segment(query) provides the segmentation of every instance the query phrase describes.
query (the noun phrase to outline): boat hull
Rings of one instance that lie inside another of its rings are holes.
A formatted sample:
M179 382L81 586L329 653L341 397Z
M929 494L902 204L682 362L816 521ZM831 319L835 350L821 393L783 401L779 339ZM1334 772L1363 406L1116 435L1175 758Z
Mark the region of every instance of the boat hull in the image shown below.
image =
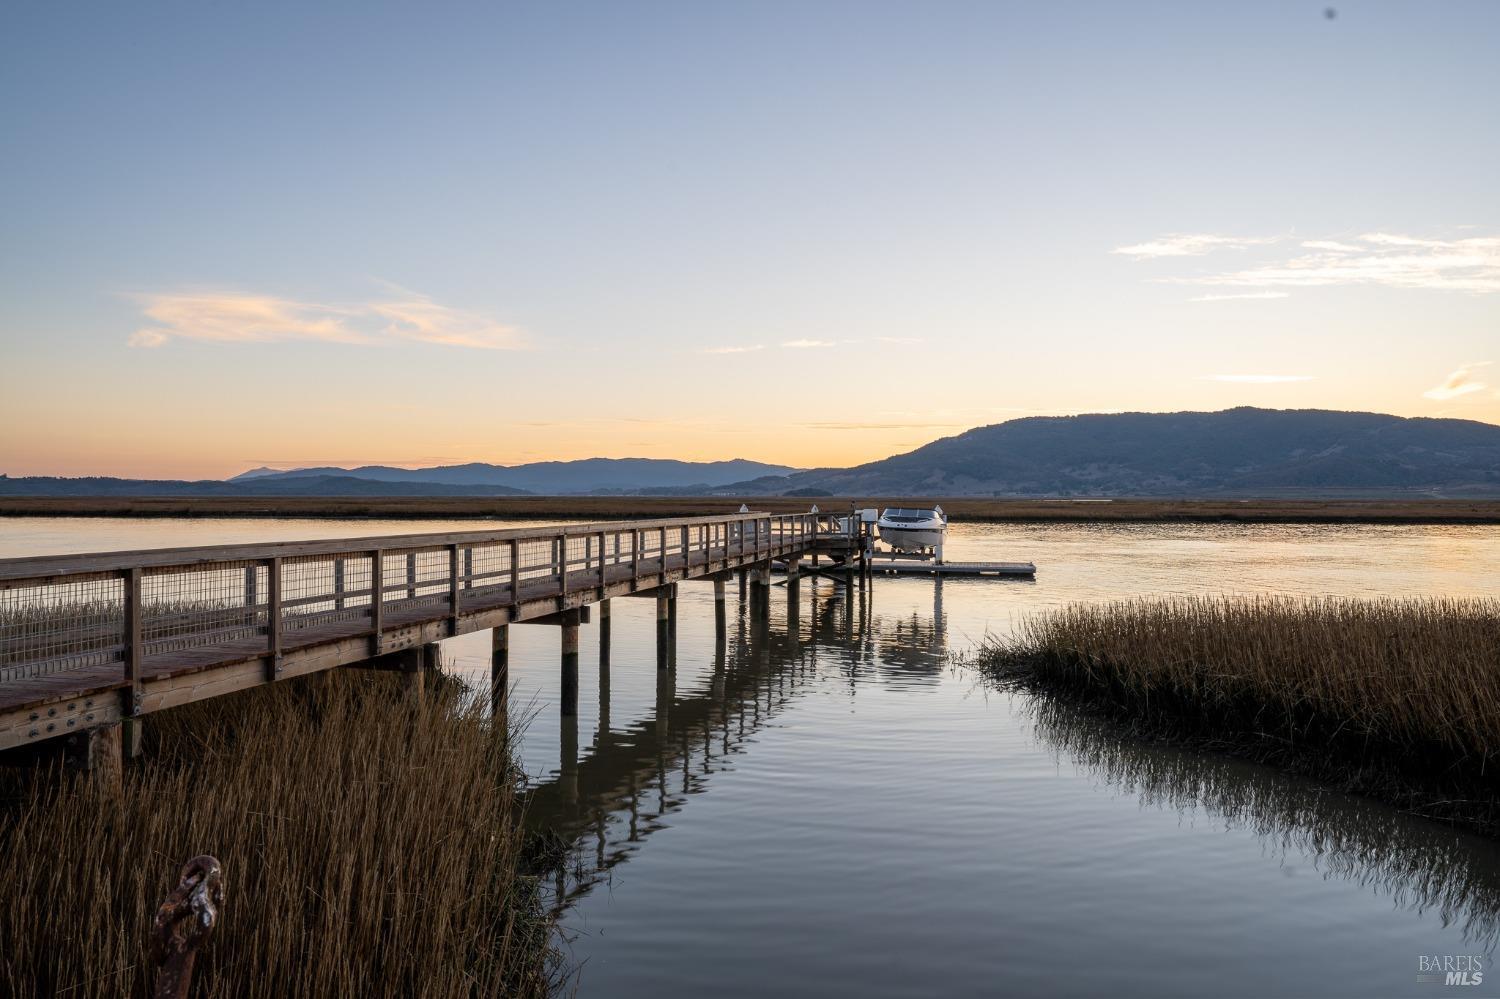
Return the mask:
M933 527L901 526L878 524L879 538L895 550L905 552L919 552L935 548L943 542L944 532L941 528Z

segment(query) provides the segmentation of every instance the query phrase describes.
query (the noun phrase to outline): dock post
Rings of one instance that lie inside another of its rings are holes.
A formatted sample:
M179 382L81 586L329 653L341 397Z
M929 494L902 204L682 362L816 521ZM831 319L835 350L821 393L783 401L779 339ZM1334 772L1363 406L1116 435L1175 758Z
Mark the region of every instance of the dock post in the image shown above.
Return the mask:
M122 719L122 750L123 758L127 760L140 758L142 751L143 729L144 717L137 716Z
M607 672L610 663L611 645L611 601L606 598L598 602L599 616L599 661L601 669Z
M659 588L656 595L657 667L659 671L667 671L669 664L669 657L668 648L670 640L670 599L665 588Z
M714 582L715 620L715 632L716 646L721 649L726 645L727 638L726 587L724 577L720 575L715 577Z
M602 602L600 626L600 650L598 684L598 732L601 745L610 730L610 668L609 645L609 600Z
M507 709L508 687L508 662L509 624L497 626L492 630L492 643L490 689L491 695L492 725L498 729L503 725L508 725Z
M400 669L402 676L403 685L406 689L415 699L419 700L423 697L425 682L426 647L411 648L403 657Z
M668 608L669 636L670 640L669 651L675 663L676 640L677 634L677 607L678 583L669 584Z
M576 716L578 705L578 680L580 615L575 610L564 613L561 628L561 713L566 716ZM576 722L574 734L576 744Z
M122 791L124 754L122 723L115 723L97 726L69 736L64 746L65 762L68 768L89 774L98 784L101 789L111 793Z
M800 623L800 556L792 556L787 561L786 580L787 602L787 628L789 636L794 642L797 640Z
M772 561L768 559L759 569L760 587L760 603L759 612L762 620L769 620L771 599L772 573Z

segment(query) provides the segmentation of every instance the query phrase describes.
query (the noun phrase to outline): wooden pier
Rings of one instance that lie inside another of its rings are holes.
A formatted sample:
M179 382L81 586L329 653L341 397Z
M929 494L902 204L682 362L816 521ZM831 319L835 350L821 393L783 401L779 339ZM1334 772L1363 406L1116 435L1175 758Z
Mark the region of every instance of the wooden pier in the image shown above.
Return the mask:
M406 671L417 681L432 657L428 645L453 636L493 629L495 697L504 698L509 624L535 623L561 626L565 694L569 669L577 676L577 630L593 604L628 595L657 595L667 635L675 634L673 584L683 580L717 580L748 571L752 606L768 604L769 563L813 550L826 520L812 514L751 514L475 532L24 558L0 561L0 753L83 732L92 744L120 742L129 757L139 743L135 722L156 711L341 666L358 665Z
M118 774L119 759L139 754L141 720L153 712L342 666L400 670L418 690L443 638L492 630L491 696L497 716L505 710L510 624L543 624L561 629L562 714L577 714L578 631L597 603L602 648L608 650L609 602L613 597L640 596L657 599L658 669L669 670L675 660L677 583L698 580L714 583L717 635L724 640L726 581L738 575L740 597L755 621L768 619L773 570L783 571L792 588L803 575L826 575L848 584L875 574L1030 575L1030 563L944 563L881 560L865 527L825 514L742 513L707 517L286 543L219 546L0 560L0 762L65 742L80 765ZM794 594L788 623L796 621Z

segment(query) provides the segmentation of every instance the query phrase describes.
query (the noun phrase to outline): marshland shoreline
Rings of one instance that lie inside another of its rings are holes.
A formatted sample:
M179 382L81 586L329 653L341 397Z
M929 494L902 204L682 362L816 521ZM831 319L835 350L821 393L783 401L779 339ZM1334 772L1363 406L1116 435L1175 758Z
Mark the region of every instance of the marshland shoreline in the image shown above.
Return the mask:
M976 655L974 665L996 685L1088 713L1108 723L1123 737L1246 759L1494 838L1500 838L1500 728L1487 692L1500 662L1500 603L1490 600L1299 600L1288 598L1173 598L1065 608L1027 621L1015 639L990 643Z
M385 497L8 497L0 497L0 517L288 518L369 519L510 519L541 518L624 519L733 513L744 503L754 510L777 513L806 511L813 503L826 510L938 502L955 519L979 522L1212 523L1281 524L1500 524L1500 499L1158 499L1154 498L1090 499L1007 499L968 497L784 497L744 496L664 497L655 496Z

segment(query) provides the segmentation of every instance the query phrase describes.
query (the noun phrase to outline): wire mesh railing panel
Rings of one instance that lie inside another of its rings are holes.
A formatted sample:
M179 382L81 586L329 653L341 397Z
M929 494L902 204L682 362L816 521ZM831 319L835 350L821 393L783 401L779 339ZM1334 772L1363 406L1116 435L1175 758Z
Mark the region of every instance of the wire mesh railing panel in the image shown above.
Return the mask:
M250 640L267 633L268 567L250 561L199 564L189 568L147 568L141 578L141 638L147 657L205 646Z
M467 566L468 570L465 574L468 593L464 594L466 601L480 602L494 599L509 588L511 560L509 542L475 545L467 549L467 561L460 567Z
M66 580L0 590L0 681L44 675L74 668L123 662L124 626L124 582L118 578Z
M283 632L304 632L317 627L366 621L369 617L371 557L367 555L307 555L281 561L281 599Z
M594 564L594 538L583 535L581 536L574 534L569 537L561 538L562 550L564 554L564 563L568 571L581 571L589 565Z
M555 577L555 554L556 538L535 538L521 541L519 545L520 566L520 582L523 588L540 580L549 580Z
M23 577L0 588L0 682L77 667L125 663L126 572L139 572L141 581L140 620L143 661L218 644L234 646L236 653L270 641L271 560L279 567L280 635L302 635L301 642L317 641L311 628L369 622L378 598L386 622L392 609L451 614L450 591L457 584L463 608L510 601L513 578L536 594L555 594L561 567L573 574L573 589L595 585L595 574L606 568L612 581L622 579L632 568L643 578L686 564L694 569L722 558L763 557L809 541L823 526L823 520L806 514L631 524L598 531L572 528L523 536L434 541L423 547L383 549L380 594L373 594L374 560L369 550L277 553L278 545L266 545L264 557L246 557L243 548L223 559L185 565L145 565L137 570L113 563L44 578L32 585Z
M388 551L383 553L383 579L384 599L386 603L399 602L406 608L433 607L446 604L450 585L450 555L448 549L424 549L407 551Z

